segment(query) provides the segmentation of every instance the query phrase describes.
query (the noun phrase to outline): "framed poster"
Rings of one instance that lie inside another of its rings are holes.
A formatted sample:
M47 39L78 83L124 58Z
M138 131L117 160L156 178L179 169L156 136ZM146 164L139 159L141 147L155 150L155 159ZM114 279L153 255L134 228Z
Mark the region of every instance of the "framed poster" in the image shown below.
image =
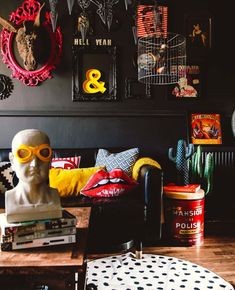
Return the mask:
M157 5L145 4L140 4L138 5L137 6L137 37L147 37L156 34L162 34L166 37L167 36L168 26L168 7L166 6Z
M95 47L91 46L74 46L73 51L73 64L72 87L72 101L117 101L117 93L116 70L116 47L108 46Z
M198 65L187 65L186 68L186 77L182 77L180 78L178 83L173 85L169 85L168 88L168 97L170 100L179 99L192 99L190 98L198 99L201 95L201 79L200 66Z
M222 144L222 138L221 119L221 115L218 113L190 113L189 116L189 142L193 144L202 145L215 145Z
M212 28L212 20L211 16L206 13L201 12L203 13L198 12L197 14L186 14L185 17L185 33L187 44L187 48L198 49L207 49L211 48L212 44L211 42Z

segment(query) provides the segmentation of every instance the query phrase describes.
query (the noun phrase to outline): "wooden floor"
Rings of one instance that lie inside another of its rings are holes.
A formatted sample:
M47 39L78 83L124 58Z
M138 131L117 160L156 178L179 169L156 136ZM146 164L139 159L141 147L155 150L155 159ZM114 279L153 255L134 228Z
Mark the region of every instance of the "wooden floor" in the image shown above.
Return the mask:
M235 287L235 223L229 223L225 225L219 223L215 223L205 232L204 244L200 246L184 247L167 246L165 242L162 241L158 246L150 247L144 247L143 250L144 253L150 253L160 255L171 256L190 261L206 268L214 272L221 277L231 284ZM88 254L88 260L90 260L114 254L114 253L106 254Z

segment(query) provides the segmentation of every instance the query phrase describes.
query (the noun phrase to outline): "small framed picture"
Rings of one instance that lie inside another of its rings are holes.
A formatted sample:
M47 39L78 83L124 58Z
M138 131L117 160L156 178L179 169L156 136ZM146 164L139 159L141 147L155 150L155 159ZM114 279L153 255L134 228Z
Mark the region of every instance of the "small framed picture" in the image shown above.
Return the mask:
M212 45L211 41L212 31L212 20L211 16L206 13L198 13L196 14L186 14L185 17L185 33L187 45L187 48L192 49L201 50L210 49Z
M150 99L151 97L151 88L150 84L144 84L137 81L139 80L131 78L126 78L125 81L125 99Z
M222 137L221 118L221 114L217 113L190 113L189 116L189 142L193 144L202 145L217 145L222 144Z
M171 85L168 86L168 99L172 100L177 99L193 99L191 98L197 99L200 97L201 93L201 79L200 66L196 64L191 64L193 65L187 65L186 68L186 77L181 77L178 82L177 84Z

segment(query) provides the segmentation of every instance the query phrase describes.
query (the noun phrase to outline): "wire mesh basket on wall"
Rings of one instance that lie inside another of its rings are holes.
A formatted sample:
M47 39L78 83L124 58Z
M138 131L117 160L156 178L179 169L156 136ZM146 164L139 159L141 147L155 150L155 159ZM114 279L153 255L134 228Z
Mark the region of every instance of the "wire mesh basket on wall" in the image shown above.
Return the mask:
M138 80L143 83L160 85L177 83L181 77L186 77L186 41L185 37L179 34L173 33L167 33L167 35L160 34L156 33L157 34L138 38Z

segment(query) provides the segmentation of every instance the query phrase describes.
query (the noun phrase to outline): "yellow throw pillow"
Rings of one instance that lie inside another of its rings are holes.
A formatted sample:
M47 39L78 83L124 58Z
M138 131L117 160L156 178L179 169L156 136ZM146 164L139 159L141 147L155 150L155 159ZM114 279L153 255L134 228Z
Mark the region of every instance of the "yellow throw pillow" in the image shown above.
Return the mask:
M138 179L139 172L142 166L145 165L151 165L156 167L160 169L161 169L161 167L159 163L153 159L148 157L145 157L138 159L135 163L132 170L132 178L136 180Z
M97 171L101 169L105 169L105 167L103 166L99 166L97 167L81 168L68 170L64 169L55 168L51 168L49 172L49 181L50 187L55 188L58 190L60 197L78 196L80 193L81 188L83 188L86 184L89 178Z

